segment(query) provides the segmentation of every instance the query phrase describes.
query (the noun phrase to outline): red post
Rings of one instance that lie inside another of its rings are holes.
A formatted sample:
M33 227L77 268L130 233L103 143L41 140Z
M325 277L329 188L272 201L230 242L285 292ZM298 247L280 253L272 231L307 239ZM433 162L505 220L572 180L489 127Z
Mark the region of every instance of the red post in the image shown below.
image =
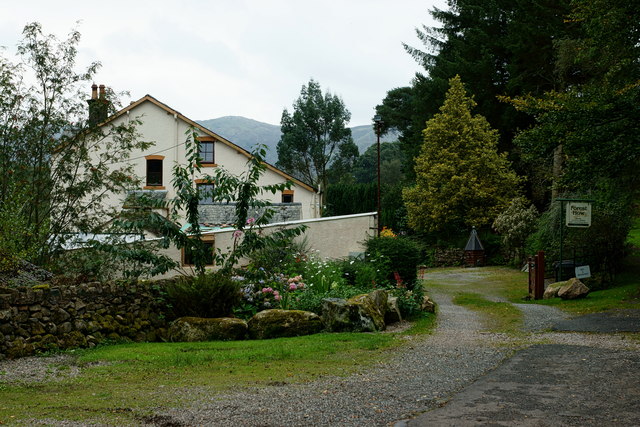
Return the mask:
M534 295L534 299L538 300L543 298L544 290L545 265L544 255L544 251L539 251L535 257L535 266L536 264L535 272Z

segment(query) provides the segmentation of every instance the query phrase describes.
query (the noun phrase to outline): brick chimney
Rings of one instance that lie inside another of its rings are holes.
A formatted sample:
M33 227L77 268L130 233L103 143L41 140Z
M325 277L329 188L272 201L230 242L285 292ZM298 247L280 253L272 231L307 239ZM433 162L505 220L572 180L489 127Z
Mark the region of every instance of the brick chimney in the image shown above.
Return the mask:
M108 115L108 101L106 98L106 88L104 84L99 86L94 83L91 87L92 90L91 95L91 99L87 100L89 107L89 124L91 127L96 126L106 120ZM99 89L99 95L98 92L98 87Z

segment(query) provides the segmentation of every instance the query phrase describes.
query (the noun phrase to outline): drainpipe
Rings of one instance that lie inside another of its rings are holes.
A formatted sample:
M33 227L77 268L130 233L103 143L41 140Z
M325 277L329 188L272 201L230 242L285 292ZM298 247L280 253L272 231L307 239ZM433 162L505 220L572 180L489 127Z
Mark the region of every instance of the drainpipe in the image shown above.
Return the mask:
M174 113L174 121L176 130L175 135L175 162L180 162L179 152L179 122L177 113ZM171 191L173 191L173 188L168 185L167 184L167 188ZM167 208L167 219L169 216L169 211ZM169 191L167 194L169 197L173 197L173 195L169 195Z

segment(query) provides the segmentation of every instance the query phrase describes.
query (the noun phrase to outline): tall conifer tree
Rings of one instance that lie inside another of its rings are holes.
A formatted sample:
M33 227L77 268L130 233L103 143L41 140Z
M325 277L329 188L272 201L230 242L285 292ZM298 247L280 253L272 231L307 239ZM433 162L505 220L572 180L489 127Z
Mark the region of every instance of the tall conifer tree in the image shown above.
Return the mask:
M471 110L476 106L475 101L467 95L460 76L450 79L450 87L439 113L429 120L423 134L424 140L421 152L416 161L416 185L402 191L408 213L409 224L415 231L432 232L455 232L465 227L475 226L480 227L490 224L518 192L520 180L511 167L506 155L497 152L498 132L490 127L486 119L479 115L472 116Z

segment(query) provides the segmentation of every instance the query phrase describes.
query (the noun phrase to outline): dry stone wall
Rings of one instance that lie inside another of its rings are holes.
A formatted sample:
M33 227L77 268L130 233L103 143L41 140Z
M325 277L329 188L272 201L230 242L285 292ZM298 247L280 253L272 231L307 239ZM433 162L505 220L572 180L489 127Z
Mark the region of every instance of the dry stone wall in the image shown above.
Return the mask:
M49 350L93 346L101 341L127 339L135 341L158 341L166 336L168 322L164 315L168 311L158 286L151 283L89 283L72 286L51 287L47 285L17 288L0 288L0 359L24 356Z
M435 267L458 266L462 265L464 260L465 253L464 249L454 248L449 248L447 249L436 249L434 255L433 266Z

